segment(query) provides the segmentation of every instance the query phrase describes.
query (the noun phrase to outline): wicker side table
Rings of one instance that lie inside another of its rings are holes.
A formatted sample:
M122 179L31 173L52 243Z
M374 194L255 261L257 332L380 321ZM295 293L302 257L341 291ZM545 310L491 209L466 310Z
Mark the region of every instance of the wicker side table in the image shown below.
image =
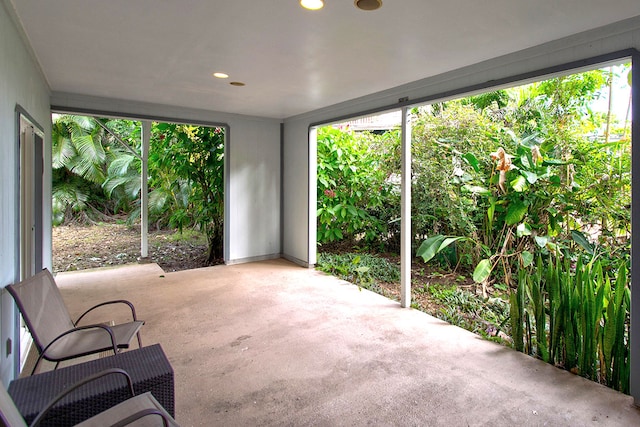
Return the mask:
M128 372L132 379L136 395L149 390L171 415L175 417L174 382L173 370L160 345L156 344L107 357L15 380L10 383L8 391L20 412L28 424L34 419L43 407L59 393L87 376L109 368L120 368ZM67 426L74 425L91 417L130 397L130 392L123 377L119 375L108 375L76 390L60 402L51 410L50 415L42 425L49 426Z

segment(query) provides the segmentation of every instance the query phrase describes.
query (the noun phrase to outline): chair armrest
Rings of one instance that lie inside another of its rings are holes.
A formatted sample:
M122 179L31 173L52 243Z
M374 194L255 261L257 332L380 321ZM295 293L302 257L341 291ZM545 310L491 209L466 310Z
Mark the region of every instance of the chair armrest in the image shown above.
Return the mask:
M87 377L68 388L64 390L51 400L32 422L30 427L36 427L44 420L47 414L56 404L70 393L83 386L99 378L112 374L117 374L125 376L133 398L135 395L132 379L126 371L118 368L112 368L97 373Z
M77 326L81 319L90 312L100 307L113 304L123 304L128 305L131 310L132 316L134 321L137 321L137 317L135 309L132 303L126 300L113 300L111 301L107 301L96 305L90 308L83 313L74 323L75 326Z
M70 334L81 330L98 328L103 329L110 335L110 337L114 353L117 354L118 352L117 344L115 336L112 330L109 326L102 324L96 324L92 325L89 325L77 327L69 330L63 333L58 336L42 349L31 374L33 374L40 361L45 355L47 350L57 341L65 336Z
M137 412L128 416L122 420L116 423L112 424L112 427L123 427L130 424L135 421L146 416L153 415L157 415L161 417L163 422L164 427L169 427L169 421L164 413L163 413L157 409L152 409L148 408L150 409L145 409Z

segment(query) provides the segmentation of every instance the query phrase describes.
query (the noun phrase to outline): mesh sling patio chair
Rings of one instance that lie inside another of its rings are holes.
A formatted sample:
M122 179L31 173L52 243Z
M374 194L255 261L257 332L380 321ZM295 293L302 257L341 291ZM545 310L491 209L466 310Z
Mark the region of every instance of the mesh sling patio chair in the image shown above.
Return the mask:
M13 297L31 334L39 355L31 374L35 372L42 359L56 362L56 368L61 361L111 350L116 353L121 349L128 349L133 336L137 336L139 347L142 347L140 329L144 322L137 319L134 306L127 300L116 300L100 303L88 309L74 322L71 317L53 277L49 270L45 269L39 273L17 284L7 285L6 289ZM77 326L84 316L95 309L112 304L125 304L130 308L133 321L111 326L104 324Z
M112 368L93 375L81 381L66 389L48 403L31 423L29 427L36 427L47 420L47 416L57 403L68 396L79 388L87 386L92 382L107 375L122 375L126 378L128 387L131 392L132 397L86 420L75 425L79 427L125 426L130 425L140 427L153 427L157 426L170 427L179 427L175 421L149 391L136 396L131 378L123 369ZM25 427L28 426L5 388L0 385L0 423L7 427Z

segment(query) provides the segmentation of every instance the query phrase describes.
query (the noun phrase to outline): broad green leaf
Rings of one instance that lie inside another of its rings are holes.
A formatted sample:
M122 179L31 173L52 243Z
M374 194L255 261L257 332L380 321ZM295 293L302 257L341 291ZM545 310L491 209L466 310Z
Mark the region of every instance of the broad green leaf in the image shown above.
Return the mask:
M492 267L490 259L484 259L479 262L475 269L473 274L473 278L474 282L478 283L482 283L488 278L491 272Z
M515 179L511 181L511 187L517 192L522 192L526 190L527 188L527 181L524 176L520 175L518 175Z
M531 227L526 223L520 223L517 227L516 231L517 233L517 237L528 236L530 236L532 233Z
M457 241L467 239L463 236L452 237L448 237L440 235L436 235L431 237L424 241L416 253L417 256L421 256L426 263L431 259L438 253L453 243Z
M154 125L154 127L155 129L162 132L163 131L167 130L170 126L168 123L158 123Z
M439 250L441 243L445 240L445 236L441 235L436 235L430 237L424 241L418 249L416 255L423 258L424 262L428 262L430 260L436 255Z
M535 236L535 238L534 238L536 242L539 247L544 248L547 244L549 241L549 237L547 236Z
M525 268L531 265L533 261L534 257L533 254L528 251L523 251L521 254L523 266Z
M518 223L522 221L525 216L527 212L528 208L523 202L519 201L514 202L510 203L507 209L507 213L505 219L506 223L510 226Z
M603 332L603 353L607 370L610 367L613 347L614 346L616 331L616 308L614 303L610 302L607 308L606 313L606 319Z
M571 230L571 234L574 241L585 249L590 255L594 255L594 248L593 246L588 240L584 234L579 231L575 230Z
M462 158L477 172L479 172L480 168L479 167L479 162L475 155L471 153L467 153L462 156Z
M489 223L491 227L493 222L495 212L496 202L495 198L491 197L489 200L490 204L489 208L487 210L487 216Z
M537 174L533 172L527 171L521 171L521 173L525 176L528 183L531 184L535 184L539 178Z
M443 250L445 248L451 244L457 241L461 240L466 239L466 237L460 236L456 237L449 237L445 238L443 242L441 244L438 250L439 251Z

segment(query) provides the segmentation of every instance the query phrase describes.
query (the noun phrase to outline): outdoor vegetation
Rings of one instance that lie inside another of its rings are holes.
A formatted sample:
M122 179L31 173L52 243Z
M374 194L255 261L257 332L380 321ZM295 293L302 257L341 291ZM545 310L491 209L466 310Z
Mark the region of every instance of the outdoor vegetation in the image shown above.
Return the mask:
M631 179L630 99L624 99L622 114L612 104L620 83L631 85L629 64L565 76L518 87L412 109L412 297L415 307L565 369L628 393L629 381L630 231ZM381 134L351 131L347 125L325 127L318 130L318 220L319 268L390 297L398 296L400 134L396 128ZM601 98L610 101L601 108L595 108Z
M141 128L139 122L117 119L108 119L69 115L55 115L53 119L53 155L53 225L76 223L92 225L124 218L129 225L139 223L140 215L141 165ZM202 265L214 264L222 258L224 193L223 188L224 153L224 129L165 123L152 123L148 165L149 205L149 220L155 230L177 230L181 233L186 230L204 235L207 241L207 254L202 260ZM123 251L123 259L129 259Z

